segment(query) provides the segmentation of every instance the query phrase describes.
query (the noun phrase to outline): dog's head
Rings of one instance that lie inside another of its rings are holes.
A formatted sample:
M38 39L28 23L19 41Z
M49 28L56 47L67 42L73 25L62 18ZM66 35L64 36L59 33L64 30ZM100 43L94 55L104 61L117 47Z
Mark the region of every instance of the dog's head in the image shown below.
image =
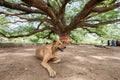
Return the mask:
M64 46L60 40L54 40L53 42L53 46L58 50L62 51L63 53L63 50L67 47L65 46Z

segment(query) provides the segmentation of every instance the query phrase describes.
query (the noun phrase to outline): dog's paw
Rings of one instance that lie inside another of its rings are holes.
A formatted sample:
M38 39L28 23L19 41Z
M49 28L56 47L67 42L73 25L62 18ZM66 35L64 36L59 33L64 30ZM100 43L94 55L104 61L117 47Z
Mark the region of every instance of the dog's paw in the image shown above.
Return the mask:
M56 64L62 62L60 61L53 61L55 62L52 62Z
M61 61L61 59L59 59L52 62L54 63L57 64L55 63L60 63Z
M56 76L56 72L54 70L50 70L49 73L51 77L55 77Z

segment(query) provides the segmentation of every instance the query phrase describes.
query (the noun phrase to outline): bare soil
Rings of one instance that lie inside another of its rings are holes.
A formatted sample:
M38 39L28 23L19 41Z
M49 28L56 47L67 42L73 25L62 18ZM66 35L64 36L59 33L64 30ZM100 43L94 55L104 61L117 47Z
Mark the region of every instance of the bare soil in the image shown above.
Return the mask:
M56 77L55 78L51 78L48 73L40 64L41 61L35 57L34 53L35 53L36 46L26 47L14 47L4 48L0 48L0 80L120 80L120 47L106 47L108 48L101 47L97 47L93 45L68 45L66 50L63 52L58 52L58 56L62 58L62 62L58 64L53 64L55 63L49 62L49 63L52 67L57 73Z

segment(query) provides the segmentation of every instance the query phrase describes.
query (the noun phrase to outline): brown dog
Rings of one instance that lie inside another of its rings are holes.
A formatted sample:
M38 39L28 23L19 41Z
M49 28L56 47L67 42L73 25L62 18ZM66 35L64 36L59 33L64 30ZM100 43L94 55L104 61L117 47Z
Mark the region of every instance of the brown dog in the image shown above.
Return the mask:
M67 48L64 46L63 45L61 41L59 40L54 40L52 44L47 44L43 46L36 49L36 57L41 59L42 60L41 65L48 70L49 73L51 77L53 77L57 74L56 73L51 67L48 63L49 60L53 60L53 63L58 63L62 60L59 58L55 56L57 55L55 55L57 51L60 51L58 50L63 51L63 49Z

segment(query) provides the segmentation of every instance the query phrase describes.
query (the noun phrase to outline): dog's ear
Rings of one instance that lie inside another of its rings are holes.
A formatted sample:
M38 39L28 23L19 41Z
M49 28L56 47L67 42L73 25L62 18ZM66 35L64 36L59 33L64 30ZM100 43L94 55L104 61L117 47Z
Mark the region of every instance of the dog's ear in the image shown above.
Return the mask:
M53 43L56 43L57 41L58 40L53 40Z

